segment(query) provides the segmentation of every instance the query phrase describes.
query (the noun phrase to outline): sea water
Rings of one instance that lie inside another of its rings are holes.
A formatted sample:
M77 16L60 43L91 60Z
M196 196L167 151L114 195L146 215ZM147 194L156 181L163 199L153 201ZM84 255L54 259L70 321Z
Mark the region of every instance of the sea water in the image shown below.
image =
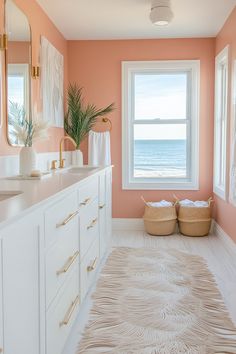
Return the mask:
M187 158L186 149L186 140L135 140L134 149L134 177L186 177L186 162Z

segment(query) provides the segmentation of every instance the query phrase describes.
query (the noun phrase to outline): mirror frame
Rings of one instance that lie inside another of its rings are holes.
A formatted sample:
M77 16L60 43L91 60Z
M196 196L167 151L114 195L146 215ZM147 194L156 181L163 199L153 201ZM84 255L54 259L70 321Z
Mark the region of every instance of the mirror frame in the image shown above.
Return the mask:
M4 73L5 85L3 85L3 89L5 89L5 95L4 93L5 101L5 109L6 129L7 141L10 146L13 147L19 148L23 146L23 145L18 144L14 144L10 141L9 134L8 113L8 46L5 50L4 64L5 66ZM32 30L30 22L28 17L24 11L16 4L14 0L11 0L14 4L22 13L27 18L29 27L30 34L29 59L29 89L28 87L29 93L29 118L31 121L32 117ZM4 0L4 17L3 21L4 31L7 35L6 20L7 15L6 12L6 4L8 0Z

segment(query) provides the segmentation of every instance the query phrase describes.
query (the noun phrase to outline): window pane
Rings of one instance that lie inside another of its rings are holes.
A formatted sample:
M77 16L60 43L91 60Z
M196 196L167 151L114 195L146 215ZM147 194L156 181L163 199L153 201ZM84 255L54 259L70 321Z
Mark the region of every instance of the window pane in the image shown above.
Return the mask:
M180 124L158 125L150 124L136 124L134 127L134 167L133 176L136 178L159 178L166 177L186 178L187 174L186 131L186 124Z
M173 73L171 74L135 74L134 81L134 88L135 94L134 98L135 106L134 108L135 120L146 119L187 119L187 73Z
M24 77L19 75L14 76L12 75L13 76L8 76L8 98L9 102L12 102L17 103L22 107L24 107L24 103L25 99L24 94L24 85L25 87Z

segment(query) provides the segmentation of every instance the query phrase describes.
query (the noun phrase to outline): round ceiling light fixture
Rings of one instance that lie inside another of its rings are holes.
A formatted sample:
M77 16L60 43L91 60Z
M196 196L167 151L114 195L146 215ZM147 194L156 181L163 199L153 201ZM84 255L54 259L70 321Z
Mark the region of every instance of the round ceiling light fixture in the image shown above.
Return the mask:
M170 2L170 0L152 0L151 10L150 15L150 19L153 24L160 26L164 26L168 25L171 21L173 17L173 13L171 9Z

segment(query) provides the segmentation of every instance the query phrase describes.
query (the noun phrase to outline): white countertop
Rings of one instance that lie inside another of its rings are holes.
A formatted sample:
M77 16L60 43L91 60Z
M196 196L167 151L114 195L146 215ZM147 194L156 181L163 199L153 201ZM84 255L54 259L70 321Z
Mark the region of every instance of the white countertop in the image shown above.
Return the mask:
M0 201L0 228L8 224L19 217L33 210L41 204L61 192L70 190L70 188L90 177L97 174L110 167L100 167L93 171L86 171L86 167L84 172L80 174L67 172L68 168L61 171L53 172L52 176L41 180L16 180L0 179L0 193L10 191L10 192L19 191L23 192L22 194Z

